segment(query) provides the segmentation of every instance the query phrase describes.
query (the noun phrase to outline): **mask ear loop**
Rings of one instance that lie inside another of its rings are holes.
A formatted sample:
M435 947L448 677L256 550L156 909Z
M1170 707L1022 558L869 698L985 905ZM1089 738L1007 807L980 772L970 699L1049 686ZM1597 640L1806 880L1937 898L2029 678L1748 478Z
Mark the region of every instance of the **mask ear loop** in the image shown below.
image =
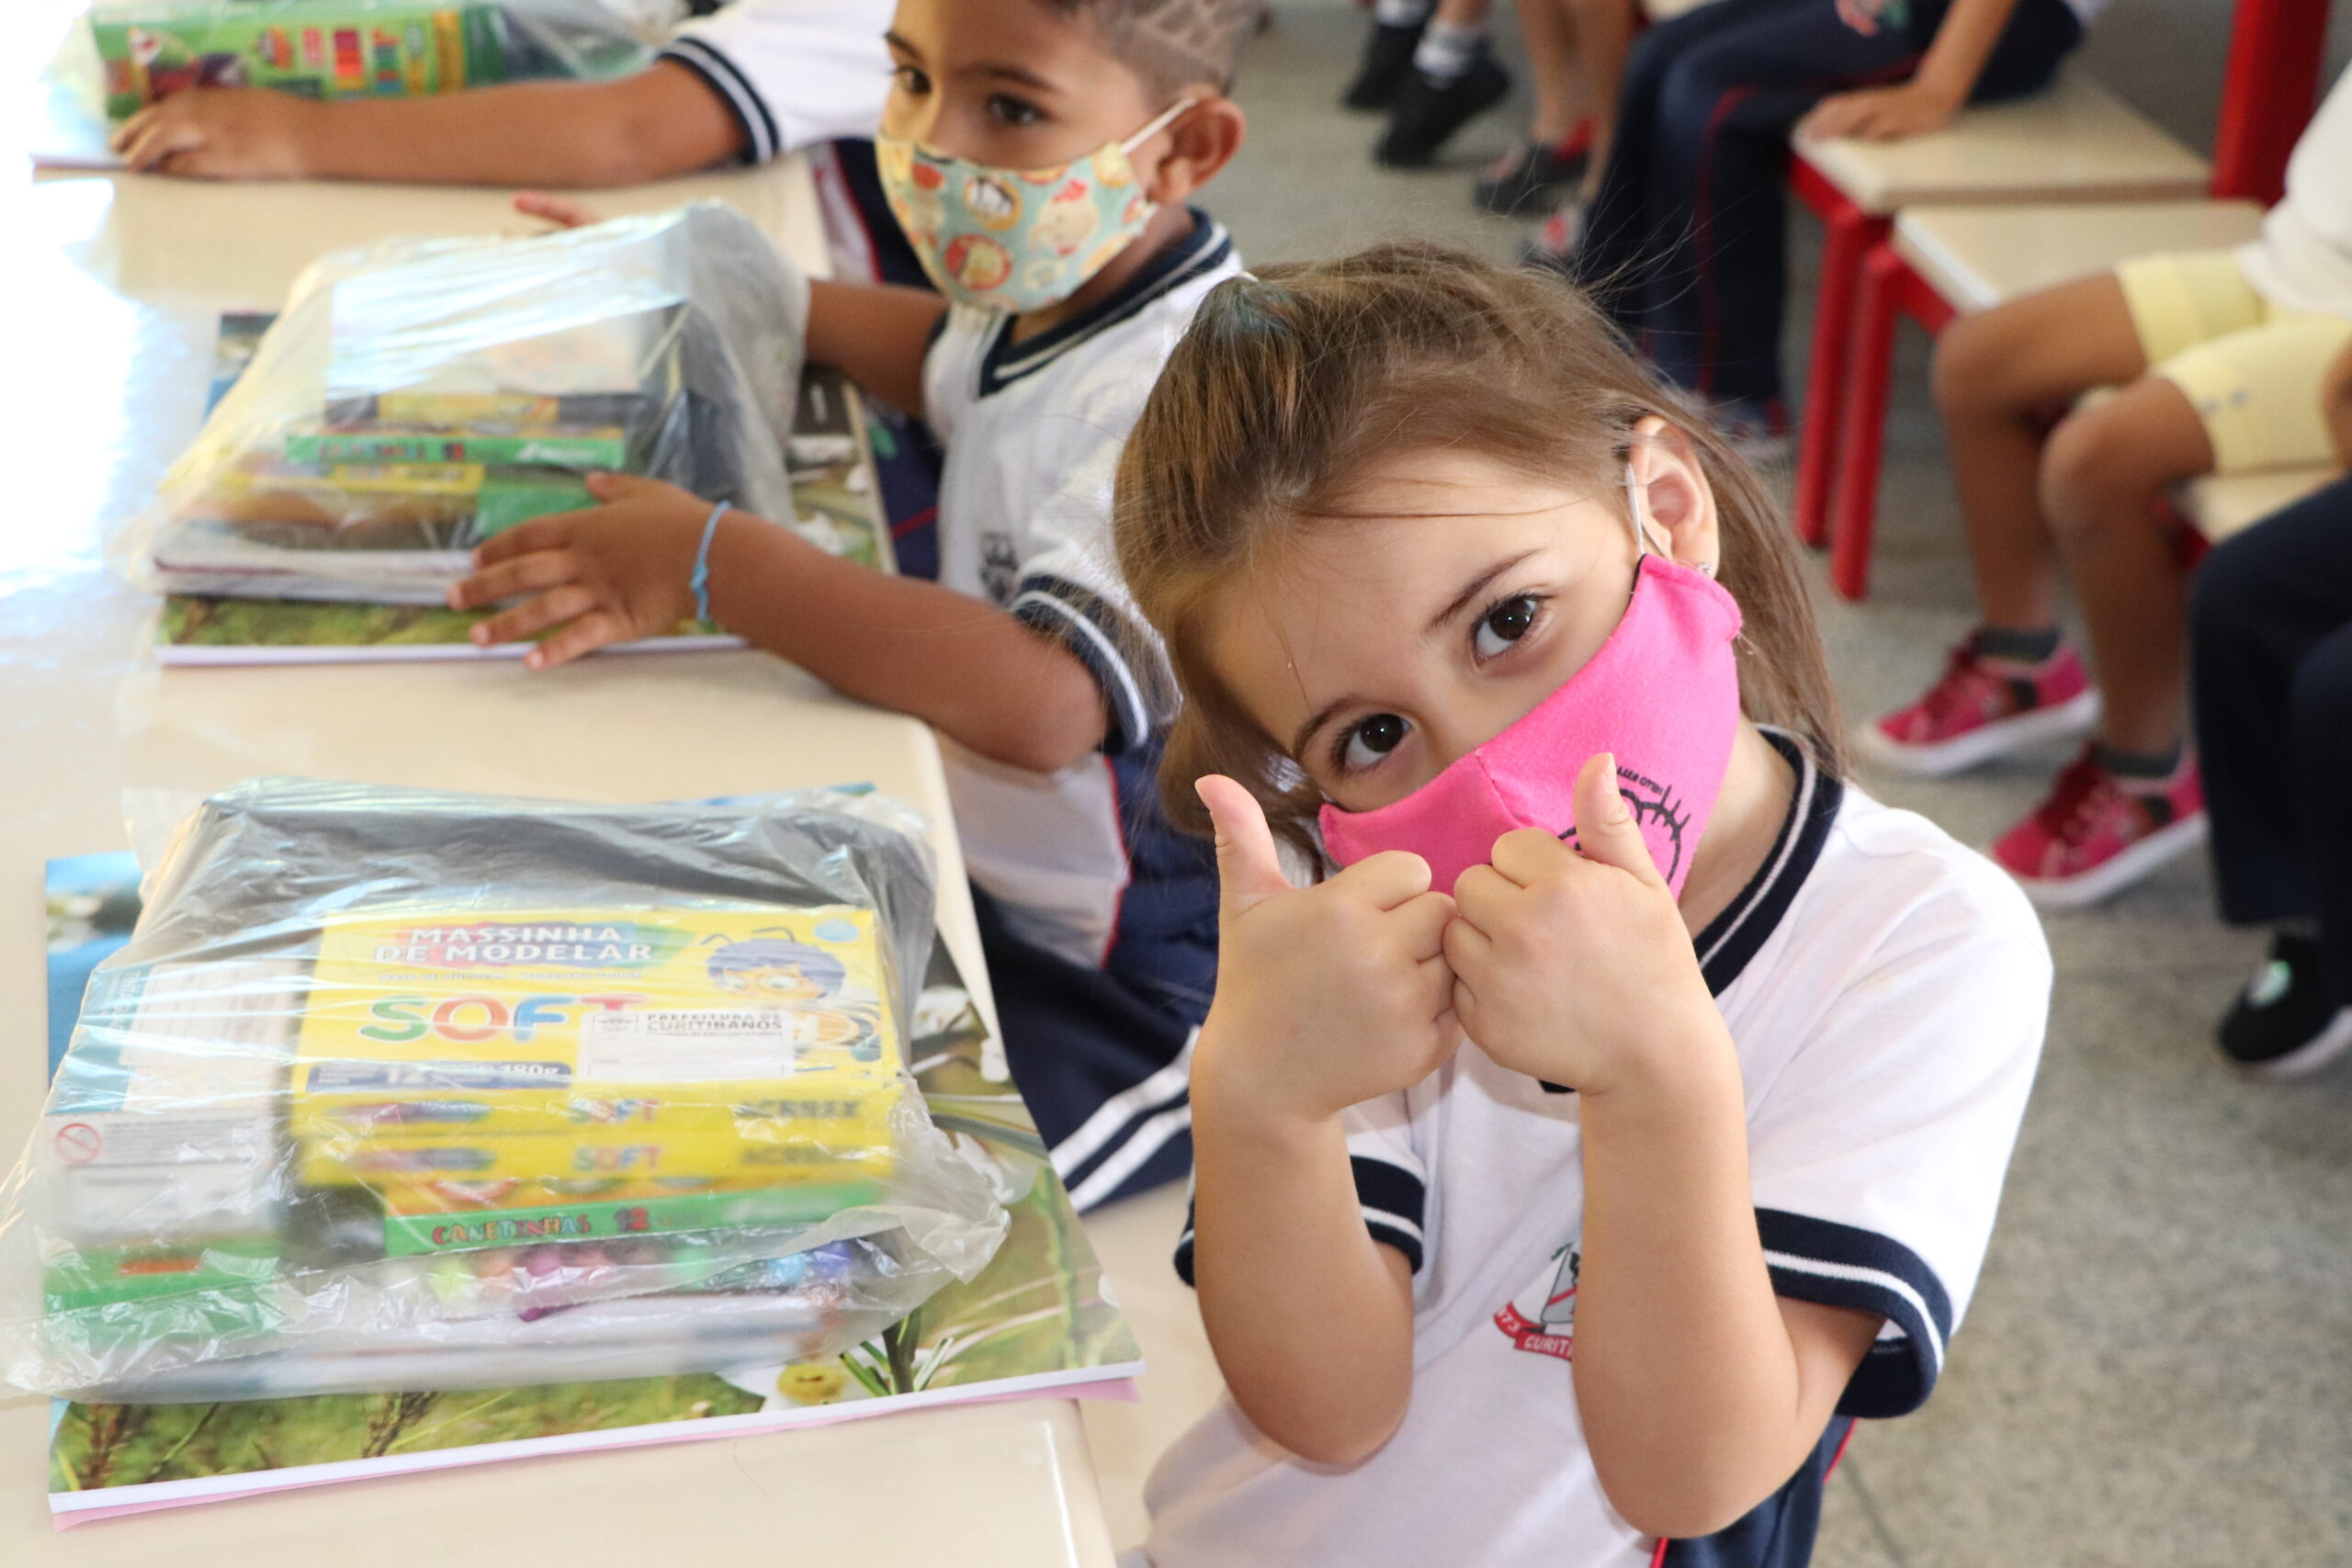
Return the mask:
M1198 95L1188 94L1118 145L1122 156L1128 155L1203 100Z
M1646 520L1644 514L1645 505L1641 496L1641 487L1629 457L1624 468L1624 482L1628 511L1628 521L1637 550L1636 565L1650 553Z
M1640 485L1629 457L1625 464L1624 478L1628 508L1628 518L1637 549L1636 571L1638 579L1639 560L1650 553L1649 528ZM1694 565L1690 569L1711 580L1716 577L1718 563L1707 562ZM1657 553L1668 561L1672 559L1670 553L1661 547Z

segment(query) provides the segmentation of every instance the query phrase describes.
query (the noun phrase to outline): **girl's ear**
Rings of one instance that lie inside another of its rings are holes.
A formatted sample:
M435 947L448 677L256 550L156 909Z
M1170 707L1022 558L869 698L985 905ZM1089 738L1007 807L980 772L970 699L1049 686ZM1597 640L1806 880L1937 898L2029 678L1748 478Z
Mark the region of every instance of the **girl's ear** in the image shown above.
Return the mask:
M1636 424L1627 460L1632 484L1644 502L1643 515L1651 527L1651 548L1662 547L1675 562L1713 574L1721 558L1716 502L1694 446L1684 432L1659 416L1650 414Z
M1147 197L1160 207L1182 202L1210 182L1239 149L1246 126L1242 109L1227 97L1211 93L1188 108L1161 134L1167 147L1157 166L1142 180Z

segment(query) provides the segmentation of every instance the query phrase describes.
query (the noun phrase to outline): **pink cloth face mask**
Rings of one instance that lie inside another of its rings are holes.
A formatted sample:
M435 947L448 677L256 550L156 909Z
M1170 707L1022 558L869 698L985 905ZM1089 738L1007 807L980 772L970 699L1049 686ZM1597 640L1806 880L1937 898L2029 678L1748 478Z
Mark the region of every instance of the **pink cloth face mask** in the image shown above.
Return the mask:
M1736 603L1711 576L1649 552L1638 520L1634 526L1639 557L1632 595L1616 628L1589 661L1514 724L1453 761L1419 789L1386 806L1356 814L1326 803L1318 818L1326 851L1343 866L1388 850L1408 850L1429 862L1435 889L1450 893L1463 871L1488 862L1494 841L1507 831L1533 827L1573 840L1573 791L1583 763L1596 752L1614 752L1620 787L1660 872L1678 897L1723 783L1741 713L1733 646L1742 622Z

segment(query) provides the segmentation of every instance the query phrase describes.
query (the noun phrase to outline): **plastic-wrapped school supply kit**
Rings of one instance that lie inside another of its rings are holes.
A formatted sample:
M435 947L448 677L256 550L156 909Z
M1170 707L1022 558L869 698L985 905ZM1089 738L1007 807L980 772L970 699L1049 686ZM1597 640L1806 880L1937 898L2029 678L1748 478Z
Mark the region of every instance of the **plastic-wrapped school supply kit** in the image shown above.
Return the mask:
M24 1390L144 1403L647 1376L824 1356L870 1337L992 1256L1007 1222L986 1180L933 1125L901 1054L933 936L932 863L913 812L885 798L818 791L711 805L599 807L277 779L231 787L182 820L149 876L147 907L129 944L102 964L25 1156L0 1193L0 1373Z
M535 77L605 79L643 69L664 25L680 10L674 0L94 0L85 19L86 31L70 40L59 72L102 103L107 119L117 121L173 93L198 87L259 87L317 99L420 96Z
M307 270L247 367L163 480L155 505L124 535L133 575L161 592L435 605L470 570L469 551L487 538L536 516L594 505L582 479L592 469L647 474L780 522L795 518L785 457L800 372L807 284L750 220L729 207L704 202L664 213L527 237L399 240L326 258Z

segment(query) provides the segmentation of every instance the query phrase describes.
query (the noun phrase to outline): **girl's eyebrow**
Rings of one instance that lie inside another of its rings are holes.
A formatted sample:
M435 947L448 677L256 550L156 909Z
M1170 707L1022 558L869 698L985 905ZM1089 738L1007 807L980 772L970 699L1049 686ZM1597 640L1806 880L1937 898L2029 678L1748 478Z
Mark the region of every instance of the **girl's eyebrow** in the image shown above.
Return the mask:
M1308 741L1339 712L1358 700L1351 694L1327 703L1309 716L1295 733L1289 750L1294 761L1303 757Z
M1464 586L1452 601L1429 622L1424 635L1431 635L1439 631L1474 601L1497 580L1537 553L1538 548L1531 548L1493 564Z

